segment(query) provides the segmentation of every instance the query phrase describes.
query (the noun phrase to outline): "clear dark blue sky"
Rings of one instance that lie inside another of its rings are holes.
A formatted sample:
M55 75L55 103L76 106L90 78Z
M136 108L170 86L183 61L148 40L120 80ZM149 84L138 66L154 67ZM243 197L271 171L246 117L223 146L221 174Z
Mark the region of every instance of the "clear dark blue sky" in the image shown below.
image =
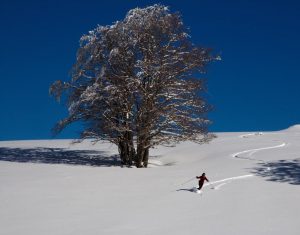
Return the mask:
M213 48L216 53L220 53L223 60L210 66L205 76L208 80L208 98L215 108L210 117L214 123L211 128L212 131L234 131L279 130L300 122L300 110L299 106L300 96L300 5L300 1L250 0L223 1L209 0L130 1L119 0L102 1L98 0L72 1L40 1L5 0L0 2L0 82L0 140L31 139L45 139L51 137L51 129L55 122L66 115L66 109L47 94L49 87L54 80L69 80L69 71L75 59L79 38L99 24L106 25L124 18L126 12L130 9L159 3L170 6L171 11L181 11L185 25L190 26L192 39L195 44ZM56 138L72 138L77 136L78 125L73 125Z

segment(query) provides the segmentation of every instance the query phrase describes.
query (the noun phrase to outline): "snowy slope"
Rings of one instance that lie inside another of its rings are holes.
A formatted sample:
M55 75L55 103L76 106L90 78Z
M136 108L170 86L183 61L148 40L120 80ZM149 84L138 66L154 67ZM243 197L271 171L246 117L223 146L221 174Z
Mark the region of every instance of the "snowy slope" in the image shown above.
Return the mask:
M73 145L70 140L28 141L0 142L0 234L7 235L48 235L117 234L129 235L142 234L211 234L234 235L285 234L294 235L299 234L300 226L300 127L297 125L282 131L274 132L240 133L218 133L218 138L206 145L198 145L187 142L172 148L161 147L152 151L149 169L120 168L116 147L107 143L98 143L94 145L89 141ZM204 171L216 189L212 189L206 184L201 195L190 190L198 184L194 176L201 174Z

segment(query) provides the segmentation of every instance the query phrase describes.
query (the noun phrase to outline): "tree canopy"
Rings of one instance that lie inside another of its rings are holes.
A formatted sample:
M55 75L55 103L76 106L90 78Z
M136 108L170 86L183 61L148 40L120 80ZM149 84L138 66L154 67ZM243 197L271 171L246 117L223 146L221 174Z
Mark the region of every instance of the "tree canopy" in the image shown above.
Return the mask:
M179 13L170 13L169 8L162 5L155 5L144 8L137 8L129 11L124 19L108 26L98 26L80 39L80 46L78 50L76 62L72 69L71 75L72 79L68 82L58 81L54 82L50 88L50 93L59 99L64 95L69 112L68 116L56 124L55 132L59 132L72 122L82 121L87 124L81 134L81 138L92 138L110 141L118 146L122 163L129 165L134 164L138 167L147 167L150 148L160 144L169 145L188 140L200 143L208 142L214 136L208 133L208 127L210 123L206 116L211 107L207 103L202 95L205 90L204 80L198 78L199 74L204 73L207 64L216 59L211 53L210 49L197 46L193 44L186 28Z

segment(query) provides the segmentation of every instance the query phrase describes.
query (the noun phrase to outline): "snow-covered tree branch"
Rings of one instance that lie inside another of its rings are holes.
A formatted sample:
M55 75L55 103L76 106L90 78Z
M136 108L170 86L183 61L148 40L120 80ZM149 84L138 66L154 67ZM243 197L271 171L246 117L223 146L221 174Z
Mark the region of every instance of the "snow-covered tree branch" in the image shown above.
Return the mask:
M85 121L88 125L82 133L82 138L92 137L103 140L107 140L118 145L121 159L123 164L134 164L138 167L147 167L150 148L156 145L165 144L172 144L187 140L199 143L208 142L214 135L209 134L207 128L210 122L206 117L210 107L201 95L204 90L204 82L194 76L200 73L204 73L206 65L217 58L212 55L209 49L196 46L192 43L179 13L171 13L167 7L160 5L155 5L145 8L137 8L129 11L124 20L117 22L110 26L99 26L81 38L76 62L72 70L72 80L68 82L55 81L50 89L50 93L59 99L64 93L67 98L67 104L69 111L69 116L58 123L54 130L58 132L71 123L77 121Z

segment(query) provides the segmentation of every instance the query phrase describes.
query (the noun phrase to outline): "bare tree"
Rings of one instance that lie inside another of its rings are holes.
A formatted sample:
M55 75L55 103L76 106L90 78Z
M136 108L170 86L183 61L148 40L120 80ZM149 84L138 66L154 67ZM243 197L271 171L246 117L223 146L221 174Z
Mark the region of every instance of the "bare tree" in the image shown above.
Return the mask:
M122 163L130 165L135 163L137 167L147 167L150 148L160 144L169 145L188 140L200 143L208 142L214 136L207 131L210 121L205 117L210 108L201 95L205 88L203 80L196 78L200 73L204 73L207 64L217 58L211 55L209 49L196 46L192 43L179 13L170 13L167 7L160 5L154 5L143 9L137 8L129 11L123 21L119 21L110 26L99 26L81 38L76 62L72 70L72 80L68 82L57 81L50 87L50 93L59 99L65 92L70 115L57 124L54 131L58 132L71 123L77 121L83 121L88 124L81 135L82 139L91 137L101 140L108 140L118 146Z

